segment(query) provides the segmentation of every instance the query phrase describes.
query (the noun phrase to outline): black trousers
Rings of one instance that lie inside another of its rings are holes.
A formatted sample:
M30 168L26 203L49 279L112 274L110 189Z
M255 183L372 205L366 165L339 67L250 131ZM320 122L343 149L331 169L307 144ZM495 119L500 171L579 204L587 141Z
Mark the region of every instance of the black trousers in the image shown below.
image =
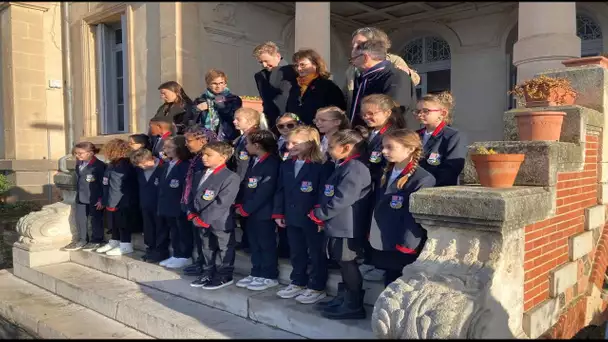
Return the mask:
M327 251L330 259L337 262L340 267L340 271L342 276L342 280L347 290L352 293L359 293L362 291L363 279L357 263L356 259L362 256L364 243L365 239L355 238L345 238L327 237Z
M276 239L277 241L276 226L274 220L255 220L246 218L242 218L241 223L248 232L249 247L251 252L251 261L252 263L251 276L269 279L277 279L279 275L278 266L278 257Z
M290 251L286 228L283 228L277 227L278 231L277 236L278 234L278 255L281 257L287 257L290 255Z
M193 252L197 252L192 255L194 262L203 265L205 264L205 259L202 250L203 242L202 242L200 229L197 227L191 222L189 222L190 224L191 236L192 234L194 244L193 245Z
M79 240L94 243L100 243L104 241L103 220L103 210L97 210L94 204L88 204L77 202L76 205L76 222L79 234ZM89 239L88 231L89 223L91 226L91 235Z
M286 228L290 247L290 261L293 268L290 277L293 284L299 286L305 286L314 290L321 291L325 289L328 275L327 260L324 245L325 239L323 231L319 232L316 227L303 228L295 226L287 226ZM308 263L309 257L311 261L311 268L310 275L307 274Z
M204 273L210 276L217 276L225 279L232 278L234 269L235 255L235 244L236 244L234 231L226 232L209 228L198 228L202 242L202 251L204 256L205 264L203 267Z
M141 208L138 203L134 204L129 207L129 213L128 218L132 233L136 233L145 232L144 229L144 225L143 214L141 210Z
M119 208L115 211L110 211L108 212L110 228L112 232L111 236L113 240L118 240L122 243L131 243L131 228L130 223L128 217L129 211Z
M385 287L403 275L403 268L417 260L418 254L407 254L396 251L382 251L373 249L372 256L372 264L379 269L385 270Z
M142 208L140 211L140 216L141 214L143 225L144 241L149 251L157 251L157 244L163 233L161 229L162 224L160 219L157 215L155 209L146 209Z
M189 258L192 256L193 242L191 231L191 223L187 221L186 215L181 215L177 217L161 217L161 219L167 225L170 232L170 239L173 250L173 256L177 258Z

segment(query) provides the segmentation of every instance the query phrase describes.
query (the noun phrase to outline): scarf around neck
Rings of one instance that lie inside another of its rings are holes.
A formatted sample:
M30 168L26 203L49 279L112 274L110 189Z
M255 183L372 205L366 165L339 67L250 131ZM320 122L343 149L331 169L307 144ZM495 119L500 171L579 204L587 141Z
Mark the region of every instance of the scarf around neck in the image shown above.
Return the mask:
M207 89L205 93L206 97L206 102L208 106L207 114L203 123L204 127L216 132L219 125L219 117L216 110L215 105L216 104L215 99L217 95L215 94L208 89ZM222 93L218 95L222 95L225 99L230 93L230 91L227 86Z
M319 77L319 73L312 73L305 76L298 76L297 78L297 82L300 87L300 98L305 93L308 87L312 81Z

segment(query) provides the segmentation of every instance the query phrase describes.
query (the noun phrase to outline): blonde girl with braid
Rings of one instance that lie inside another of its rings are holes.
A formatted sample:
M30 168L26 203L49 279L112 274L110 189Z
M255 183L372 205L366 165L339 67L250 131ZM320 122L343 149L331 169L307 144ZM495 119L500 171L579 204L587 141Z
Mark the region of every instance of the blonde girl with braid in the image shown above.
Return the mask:
M443 92L438 94L428 94L422 97L417 103L416 108L413 112L414 115L424 127L417 131L423 144L423 154L420 163L421 166L435 177L437 182L436 186L443 186L458 185L459 176L464 167L467 150L467 144L466 137L458 130L451 126L453 117L452 112L454 105L454 99L450 92Z
M317 110L315 117L313 121L319 131L323 136L321 143L321 149L323 153L328 154L328 143L331 136L338 131L350 128L350 122L345 111L336 106L327 106L329 107L324 107Z
M426 230L415 221L409 210L409 201L411 194L423 188L435 186L435 177L418 165L423 152L423 147L419 136L416 132L406 129L399 129L387 133L383 138L383 146L382 153L388 162L379 187L375 189L375 203L372 216L369 240L372 248L371 262L376 268L385 270L384 280L386 286L401 276L403 268L416 260L426 241Z

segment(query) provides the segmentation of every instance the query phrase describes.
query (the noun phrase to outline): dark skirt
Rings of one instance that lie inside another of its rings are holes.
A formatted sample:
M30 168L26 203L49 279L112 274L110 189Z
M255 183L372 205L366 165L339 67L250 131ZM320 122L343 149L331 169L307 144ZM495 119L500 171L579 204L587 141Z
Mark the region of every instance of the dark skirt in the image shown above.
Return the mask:
M414 262L417 258L419 254L408 254L397 251L383 251L377 250L372 248L371 255L371 261L372 265L379 269L385 270L400 271L406 266Z
M327 248L327 252L329 259L337 262L344 261L351 261L362 257L363 253L363 240L356 238L348 238L326 237Z

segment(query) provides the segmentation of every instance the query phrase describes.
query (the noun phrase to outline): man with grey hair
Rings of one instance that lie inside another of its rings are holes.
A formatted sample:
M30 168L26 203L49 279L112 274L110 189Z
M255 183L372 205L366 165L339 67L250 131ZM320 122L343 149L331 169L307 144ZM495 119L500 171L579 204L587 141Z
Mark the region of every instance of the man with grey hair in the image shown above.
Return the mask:
M412 90L412 81L409 75L402 70L393 66L391 62L387 59L387 47L384 41L377 39L373 39L360 43L357 47L352 50L351 57L349 61L359 71L359 75L354 79L354 87L352 93L352 103L348 115L353 126L360 125L366 126L359 114L361 101L365 96L373 94L384 94L390 96L400 105L410 109L414 107L416 101L415 94Z

